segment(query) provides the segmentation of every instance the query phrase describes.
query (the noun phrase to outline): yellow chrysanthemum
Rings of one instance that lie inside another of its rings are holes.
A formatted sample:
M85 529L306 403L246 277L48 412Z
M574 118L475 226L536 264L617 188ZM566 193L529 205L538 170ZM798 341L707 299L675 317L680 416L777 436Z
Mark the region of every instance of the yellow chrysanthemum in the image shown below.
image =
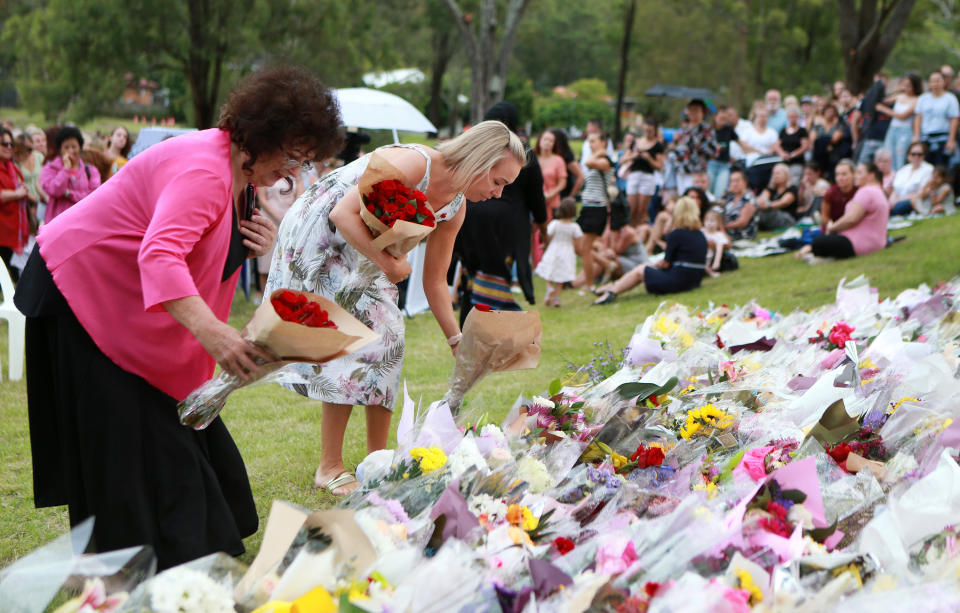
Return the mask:
M739 584L740 588L748 592L749 594L749 604L752 606L757 604L763 601L763 592L755 583L749 572L744 569L738 569L735 571Z
M616 471L619 471L622 467L628 463L628 458L613 451L611 458L613 464Z
M447 461L447 456L441 448L437 447L417 447L410 450L411 457L420 461L420 467L423 473L428 473L443 467Z
M862 370L877 369L877 367L872 361L869 357L866 357L859 363L858 368Z

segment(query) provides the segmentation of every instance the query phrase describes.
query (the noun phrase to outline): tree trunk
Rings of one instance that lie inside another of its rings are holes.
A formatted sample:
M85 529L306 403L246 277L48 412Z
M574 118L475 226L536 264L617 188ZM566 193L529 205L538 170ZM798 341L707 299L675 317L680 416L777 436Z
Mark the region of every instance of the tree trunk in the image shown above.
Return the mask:
M430 91L430 98L428 106L429 119L439 130L443 78L450 60L455 50L449 29L434 33L434 60L432 68Z
M626 10L621 50L620 67L618 81L617 100L615 109L614 126L614 142L618 144L621 140L622 125L621 127L621 115L623 108L626 76L628 71L628 61L631 38L635 15L636 5L636 0L626 0Z
M503 99L509 58L513 48L518 25L529 0L509 0L499 50L497 48L496 34L499 26L496 14L496 0L481 0L480 19L475 29L472 22L477 21L471 14L464 14L455 0L444 0L464 40L471 72L471 81L470 122L475 123L480 121L490 105Z
M838 14L840 38L844 61L847 87L855 94L865 91L873 81L875 75L883 66L905 26L916 0L862 0L858 9L856 0L838 0Z

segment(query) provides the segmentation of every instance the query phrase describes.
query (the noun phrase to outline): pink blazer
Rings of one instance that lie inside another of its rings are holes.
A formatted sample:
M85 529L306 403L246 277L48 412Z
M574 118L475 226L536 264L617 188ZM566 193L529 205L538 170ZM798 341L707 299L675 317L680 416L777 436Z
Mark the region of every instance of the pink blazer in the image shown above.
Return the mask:
M44 222L50 222L57 216L87 196L100 186L101 178L96 167L83 161L80 167L68 170L64 169L62 158L58 157L44 165L41 171L40 184L43 190L50 196L45 215Z
M239 276L237 271L225 282L221 282L232 228L232 177L229 132L213 129L169 139L138 155L107 183L42 227L38 236L39 247L55 282L85 329L108 358L179 401L214 374L215 362L190 332L165 311L162 302L199 294L220 320L227 320Z

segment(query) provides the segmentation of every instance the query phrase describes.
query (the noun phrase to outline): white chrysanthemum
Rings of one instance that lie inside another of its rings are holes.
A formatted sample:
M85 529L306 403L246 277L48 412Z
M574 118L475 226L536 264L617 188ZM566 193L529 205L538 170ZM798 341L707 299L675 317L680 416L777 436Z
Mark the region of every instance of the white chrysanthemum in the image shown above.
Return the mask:
M472 513L478 516L486 514L490 521L494 522L498 519L502 519L506 517L508 507L504 501L496 499L489 495L480 493L471 497L469 501L469 507Z
M517 463L517 472L519 478L528 483L530 490L535 493L541 493L550 488L552 484L552 480L544 464L535 458L524 455Z
M556 408L556 404L552 401L547 398L540 396L536 396L532 399L531 403L536 405L553 409Z
M197 611L208 613L234 613L234 604L231 589L213 580L201 572L187 568L173 568L153 578L150 588L150 606L153 613L189 613Z
M453 478L458 477L468 470L473 469L484 471L488 468L487 463L482 455L479 451L476 444L472 438L468 437L463 439L456 449L452 452L448 458L448 462Z

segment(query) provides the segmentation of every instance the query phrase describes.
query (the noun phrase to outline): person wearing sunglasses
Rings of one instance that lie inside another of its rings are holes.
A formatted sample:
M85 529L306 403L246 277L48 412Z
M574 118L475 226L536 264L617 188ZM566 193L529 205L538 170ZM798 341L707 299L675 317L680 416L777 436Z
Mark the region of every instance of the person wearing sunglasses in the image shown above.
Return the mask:
M12 278L16 283L20 272L9 264L14 253L21 254L29 239L29 220L27 204L29 194L21 172L14 162L13 157L14 140L10 131L5 128L0 128L0 258Z
M926 152L926 144L921 141L913 141L907 151L907 164L898 170L893 179L893 191L889 198L891 216L906 216L914 211L910 201L918 196L925 185L933 174L934 166L925 160Z
M115 177L42 227L14 299L27 318L27 390L36 506L68 505L71 524L95 515L93 542L99 552L150 543L162 569L220 550L235 555L245 551L241 540L257 531L258 518L244 463L225 425L218 419L202 432L181 426L175 405L214 374L215 366L246 381L258 362L277 358L243 338L227 321L244 259L268 252L277 227L253 205L254 189L288 178L304 162L333 154L341 145L339 109L334 94L305 68L278 67L251 74L234 89L223 108L218 127L164 140L131 159Z

